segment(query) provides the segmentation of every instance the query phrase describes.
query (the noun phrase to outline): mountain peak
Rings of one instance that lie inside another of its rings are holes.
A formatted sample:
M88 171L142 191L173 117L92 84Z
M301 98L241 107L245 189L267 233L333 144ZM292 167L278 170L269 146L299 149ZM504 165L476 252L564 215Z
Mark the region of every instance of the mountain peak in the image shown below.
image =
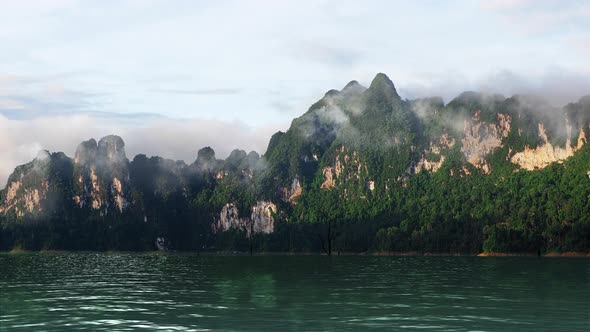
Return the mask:
M344 90L351 89L362 86L355 80L353 80L351 81L345 85L345 87L341 90Z
M198 155L196 160L195 163L201 170L212 170L216 167L217 163L214 150L209 146L204 147L199 150L198 151Z
M198 152L197 162L208 162L214 160L215 160L215 153L213 149L209 146L206 146L206 147L199 149Z
M99 142L98 141L98 146L112 146L116 148L119 147L124 147L124 142L120 136L114 135L108 135L102 138L101 138Z
M95 139L92 138L88 140L81 142L78 146L75 153L75 163L86 164L94 160L96 156L98 146Z
M590 105L590 95L587 95L580 97L579 101L578 102L578 103L586 105Z
M102 156L106 156L110 158L116 155L125 155L124 148L125 144L121 137L116 135L109 135L100 139L98 143L98 153Z
M378 73L373 79L370 85L370 88L373 88L377 86L387 86L395 90L395 88L394 84L386 74L382 73Z
M96 155L98 160L101 165L103 164L114 165L128 162L125 152L124 148L125 144L121 137L114 135L109 135L100 139L98 143L97 153Z
M324 96L324 98L330 97L334 97L338 95L341 92L335 89L330 89L332 90L327 91Z
M49 159L50 158L50 154L48 150L42 149L38 152L38 153L35 159L35 160L40 161L45 161Z
M341 91L341 93L348 94L346 93L351 93L362 92L366 90L366 88L360 84L355 80L351 80Z
M388 76L383 73L378 73L372 81L370 85L369 90L382 92L388 94L392 92L395 97L400 98L395 87L393 82L390 80Z

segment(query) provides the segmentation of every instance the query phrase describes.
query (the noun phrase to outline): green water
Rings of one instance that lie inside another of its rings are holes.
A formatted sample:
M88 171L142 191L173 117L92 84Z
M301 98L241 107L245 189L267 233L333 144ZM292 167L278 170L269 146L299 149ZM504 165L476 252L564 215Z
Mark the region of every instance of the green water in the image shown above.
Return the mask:
M378 257L344 256L335 257L315 256L273 256L233 257L182 255L98 253L76 254L0 254L0 331L66 331L71 330L108 331L155 330L164 331L239 330L262 331L364 331L368 330L497 331L587 331L590 325L590 260L584 258Z

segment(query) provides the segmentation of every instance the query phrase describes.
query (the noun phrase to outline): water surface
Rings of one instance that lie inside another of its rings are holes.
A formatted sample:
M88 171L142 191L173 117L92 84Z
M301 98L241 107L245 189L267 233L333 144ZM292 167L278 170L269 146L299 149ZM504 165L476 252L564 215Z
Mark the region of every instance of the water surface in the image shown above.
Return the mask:
M162 331L276 331L281 330L294 331L423 330L438 331L584 331L590 326L590 262L587 258L467 257L260 256L248 257L150 254L93 253L26 254L0 254L0 331L66 331L70 330L109 331L155 330Z

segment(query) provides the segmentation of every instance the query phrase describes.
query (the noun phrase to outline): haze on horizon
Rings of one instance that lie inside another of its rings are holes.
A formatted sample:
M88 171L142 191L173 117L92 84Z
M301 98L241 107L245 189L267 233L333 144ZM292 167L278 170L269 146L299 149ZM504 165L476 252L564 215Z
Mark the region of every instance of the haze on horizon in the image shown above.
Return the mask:
M73 0L17 1L0 0L0 126L0 189L14 167L32 160L40 149L62 151L71 157L80 141L113 133L124 137L128 158L140 153L193 162L199 148L211 145L222 159L234 148L263 152L273 132L288 129L291 119L303 113L329 89L340 89L353 78L366 86L377 72L384 72L393 80L401 96L408 99L441 95L446 102L467 89L504 95L537 94L558 106L590 93L590 1L526 0L460 1L369 1L361 3L350 1L79 1Z

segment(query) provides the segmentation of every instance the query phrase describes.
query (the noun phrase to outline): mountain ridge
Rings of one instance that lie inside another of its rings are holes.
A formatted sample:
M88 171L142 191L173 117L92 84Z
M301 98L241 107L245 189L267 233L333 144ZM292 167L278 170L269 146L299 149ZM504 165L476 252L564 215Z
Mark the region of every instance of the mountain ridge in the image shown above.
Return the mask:
M0 195L0 225L8 246L90 249L130 248L140 250L152 249L155 238L178 250L257 247L261 250L294 251L331 247L332 241L344 250L456 250L468 252L559 250L588 250L589 243L580 239L590 233L590 213L586 204L590 198L590 166L587 143L590 131L590 103L584 97L561 108L551 106L539 99L523 96L505 97L466 91L446 104L438 97L404 100L398 94L394 84L385 74L378 73L367 89L353 80L341 90L331 90L292 123L288 131L273 134L264 155L235 149L225 160L217 159L210 146L199 150L193 164L140 154L128 161L122 138L112 135L79 143L74 159L59 153L43 153L30 163L17 167ZM29 244L13 231L37 220L53 226L56 219L67 220L68 226L87 236L97 236L96 230L109 226L105 239L94 238L87 243L62 238L64 234L48 230L51 239ZM510 208L509 200L515 200L519 203ZM130 229L142 235L136 239ZM364 245L357 237L365 236ZM442 246L440 236L447 237Z

